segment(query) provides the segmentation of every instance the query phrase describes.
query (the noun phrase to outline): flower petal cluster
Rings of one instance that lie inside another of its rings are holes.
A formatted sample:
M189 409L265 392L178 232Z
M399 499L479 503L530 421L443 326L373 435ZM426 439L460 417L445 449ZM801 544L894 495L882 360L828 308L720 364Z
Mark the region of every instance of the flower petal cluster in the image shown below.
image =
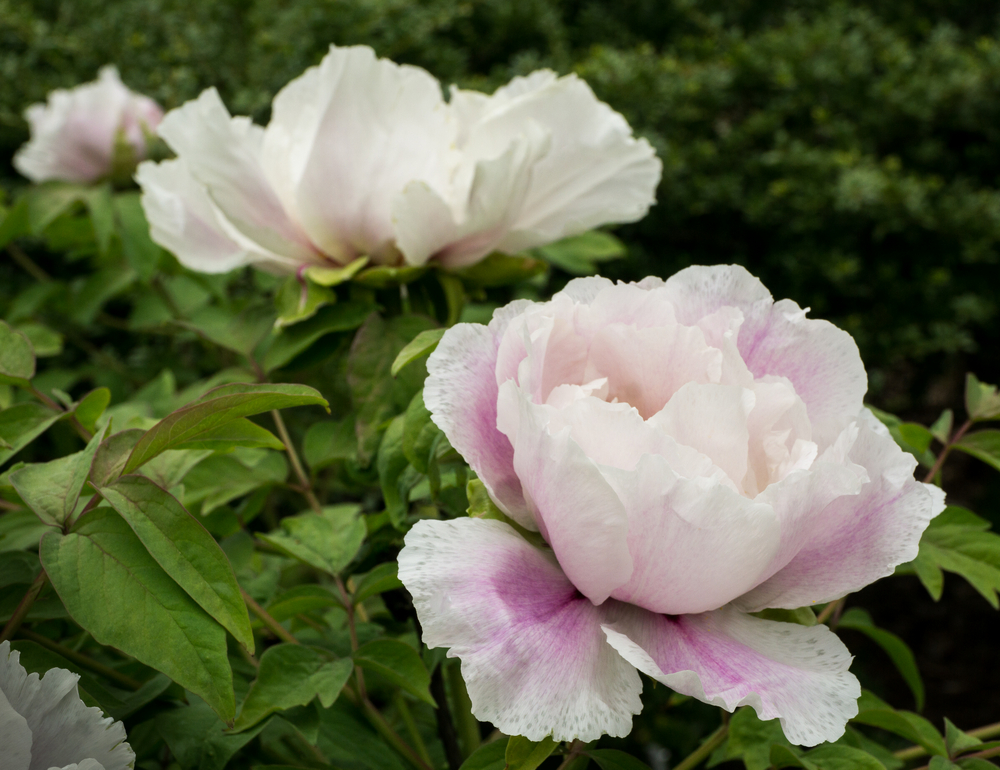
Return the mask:
M423 265L430 260L451 267L471 264L494 250L512 253L609 223L640 220L653 202L661 166L648 142L634 138L625 119L595 97L588 85L574 75L558 78L548 70L515 79L492 95L455 89L446 103L437 80L421 69L377 58L369 47L332 47L321 63L286 85L275 97L270 122L265 129L242 117L231 117L214 88L168 114L158 132L179 157L158 164L142 163L137 176L153 238L191 269L218 274L249 263L273 272L290 273L308 265L344 265L363 255L378 264Z
M46 104L34 104L26 110L25 117L30 126L31 138L15 155L13 163L19 172L34 182L57 180L89 184L112 173L116 144L122 139L130 145L136 159L144 159L147 153L147 136L153 134L164 114L156 101L130 90L123 84L115 67L110 65L100 69L98 80L69 90L59 89L50 93Z
M11 649L10 642L5 641L0 646L0 731L4 770L130 770L134 767L135 755L128 743L123 725L103 716L99 709L85 706L77 691L78 675L65 669L52 668L41 679L35 672L29 675L20 663L20 653Z
M398 574L413 597L427 645L448 647L460 659L476 715L510 734L584 741L627 734L641 706L638 670L684 694L730 710L749 703L764 720L778 717L789 740L806 746L838 738L857 709L858 681L847 671L852 657L830 629L763 620L750 613L831 601L891 573L896 565L915 558L922 530L945 505L942 490L913 480L914 462L861 403L868 384L856 345L848 334L786 300L776 302L758 280L740 266L695 266L664 280L619 285L602 278L576 279L548 302L517 301L496 312L490 325L459 324L448 331L429 360L424 399L433 419L480 477L495 504L517 525L540 533L548 547L537 549L504 521L478 519L418 522L407 535Z

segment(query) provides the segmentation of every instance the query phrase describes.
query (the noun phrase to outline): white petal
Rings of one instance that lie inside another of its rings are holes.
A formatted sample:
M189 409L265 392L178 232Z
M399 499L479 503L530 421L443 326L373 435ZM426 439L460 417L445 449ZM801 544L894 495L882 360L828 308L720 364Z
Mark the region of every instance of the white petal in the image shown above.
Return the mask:
M225 218L221 225L230 224L235 231L229 233L231 238L243 237L248 241L244 246L265 251L298 264L323 263L322 257L299 226L284 208L261 166L263 130L243 117L232 118L215 89L210 87L197 98L168 113L157 131L178 155L185 160L192 175L206 190Z
M944 509L944 495L938 488L917 482L912 475L917 462L877 429L874 418L865 409L857 427L857 438L849 448L848 458L843 461L844 469L859 465L865 474L857 494L836 495L837 487L831 482L825 482L827 498L812 491L802 496L803 505L795 505L797 496L793 494L787 509L796 511L798 519L785 530L782 547L784 564L774 575L739 600L740 607L754 610L766 607L792 608L833 600L893 573L895 567L916 557L920 539L930 520ZM826 505L817 505L831 497L835 498ZM816 466L825 462L822 456Z
M344 262L358 255L369 255L378 262L396 261L391 203L410 181L423 181L435 190L446 190L456 160L453 144L456 128L443 100L438 82L424 70L376 58L371 48L357 46L345 48L332 47L321 63L286 85L276 97L264 142L264 165L287 208L296 212L307 233L327 253Z
M182 264L193 270L206 273L222 273L253 262L268 262L270 255L262 250L253 251L243 248L225 233L221 214L200 183L195 180L183 158L158 163L147 161L139 165L135 179L142 189L142 203L150 228L151 239L175 255ZM289 270L295 270L295 262L282 262L277 264Z
M63 766L89 758L95 759L107 770L130 770L136 756L126 741L126 734L122 723L103 716L101 709L85 707L77 692L78 675L61 668L50 669L40 680L37 674L28 675L19 662L19 653L10 651L9 642L0 646L0 687L15 710L25 718L32 735L32 755L31 770Z
M12 707L3 690L0 688L0 746L3 752L4 770L29 770L31 758L31 742L32 735L25 719ZM6 657L9 649L9 642L5 642L6 647L0 644L0 656Z
M498 428L506 434L514 448L513 463L528 505L543 536L552 547L563 570L578 590L595 604L603 603L614 590L624 584L632 573L632 561L626 540L628 521L625 508L597 465L583 451L573 439L568 428L557 426L554 434L547 423L554 409L545 405L534 404L511 380L500 386L498 402Z
M787 738L794 743L810 746L839 738L845 731L846 721L858 713L859 683L847 670L852 658L843 643L824 625L811 627L761 620L741 613L728 606L708 614L667 617L638 610L605 629L610 645L641 671L681 693L733 712L740 705L751 705L763 721L778 717Z
M758 583L777 552L781 534L777 516L769 506L750 500L716 480L704 477L688 479L678 477L661 455L644 455L633 471L604 471L628 512L628 549L632 559L633 571L627 583L613 591L612 597L654 611L673 615L710 610L726 604Z
M621 605L596 607L577 593L550 553L534 549L507 525L497 521L462 519L448 521L419 521L407 534L399 559L399 576L412 596L428 647L450 646L449 656L459 657L476 718L490 722L508 735L524 735L535 742L550 734L557 740L595 740L603 734L625 736L631 729L631 717L641 709L641 683L635 670L606 644L600 624L614 621Z

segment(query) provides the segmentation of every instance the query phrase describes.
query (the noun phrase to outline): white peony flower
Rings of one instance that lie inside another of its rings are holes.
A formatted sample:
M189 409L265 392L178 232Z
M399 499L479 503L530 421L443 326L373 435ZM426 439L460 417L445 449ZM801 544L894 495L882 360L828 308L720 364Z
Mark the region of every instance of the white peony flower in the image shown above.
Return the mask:
M53 668L40 678L35 672L29 675L19 661L20 653L11 649L9 641L0 645L0 747L3 770L131 770L134 766L135 755L128 743L122 723L103 716L99 709L85 706L77 691L78 675L65 669Z
M98 80L69 90L59 89L49 93L47 104L34 104L24 112L31 129L31 139L16 153L13 163L19 172L34 182L60 180L81 183L89 183L111 174L116 144L121 136L130 145L138 160L146 157L147 135L153 133L164 115L161 109L151 98L132 92L122 82L115 67L110 65L101 69Z
M847 671L852 656L829 628L768 621L750 614L768 608L792 609L837 599L887 575L916 556L921 533L945 505L941 489L914 480L915 459L902 451L862 403L867 379L856 345L848 334L786 300L776 302L759 281L739 266L695 266L669 278L617 285L603 278L576 279L547 303L517 301L496 312L490 325L460 324L448 330L429 360L424 399L433 419L479 476L496 505L521 527L540 533L547 547L538 548L505 522L472 518L419 522L406 534L398 575L413 597L426 643L460 658L475 714L508 734L585 741L627 734L641 705L639 671L677 691L729 710L749 703L763 720L779 718L788 740L808 746L838 738L857 711L858 681Z
M137 174L153 238L191 269L218 274L248 263L276 272L291 273L307 265L343 265L363 255L380 264L422 265L431 260L451 267L471 264L494 250L512 253L609 223L638 221L652 205L662 166L647 141L634 138L625 119L595 97L588 85L573 75L561 78L546 70L516 79L490 96L456 89L446 104L437 80L422 69L376 58L370 47L332 48L322 62L285 86L275 97L270 124L264 129L241 117L231 117L214 88L167 115L158 131L179 157L159 164L143 163Z

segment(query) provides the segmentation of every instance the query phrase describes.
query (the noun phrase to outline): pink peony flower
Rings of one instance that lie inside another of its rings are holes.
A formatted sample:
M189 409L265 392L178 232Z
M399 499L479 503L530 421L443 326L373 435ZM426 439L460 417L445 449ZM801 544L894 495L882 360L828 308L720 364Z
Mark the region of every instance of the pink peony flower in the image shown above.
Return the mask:
M424 398L435 422L481 478L495 504L519 526L540 532L548 547L537 549L505 522L474 518L416 523L399 558L399 576L413 596L426 643L460 657L475 715L509 734L565 740L627 735L641 706L638 670L677 691L729 710L748 703L764 721L778 717L789 740L808 746L838 738L857 711L858 683L848 669L852 656L826 625L809 627L760 619L750 614L766 608L793 608L831 601L892 573L895 566L916 557L921 532L945 504L942 490L913 480L915 459L898 448L882 425L861 404L868 382L851 336L825 321L813 320L791 300L774 301L762 283L739 266L695 266L669 278L615 285L603 278L576 279L547 303L517 301L497 311L488 327L461 323L448 331L429 361Z
M572 75L560 79L547 70L516 78L491 96L455 89L446 104L438 81L424 70L376 58L370 47L332 48L322 62L285 86L275 98L270 123L263 129L243 117L231 117L214 88L166 116L159 133L179 156L174 161L141 164L137 177L154 240L193 270L218 274L248 263L281 274L312 265L344 265L363 255L375 263L421 265L430 260L453 267L473 263L494 250L512 253L609 223L639 220L651 205L661 166L648 142L634 138L625 119L596 98L586 83Z
M47 104L34 104L24 114L31 127L31 139L15 155L14 164L19 172L34 182L60 180L88 184L110 174L119 133L132 148L136 159L146 158L147 134L153 133L164 115L161 109L151 98L130 91L121 81L116 68L110 65L101 69L98 80L69 90L58 89L49 94Z

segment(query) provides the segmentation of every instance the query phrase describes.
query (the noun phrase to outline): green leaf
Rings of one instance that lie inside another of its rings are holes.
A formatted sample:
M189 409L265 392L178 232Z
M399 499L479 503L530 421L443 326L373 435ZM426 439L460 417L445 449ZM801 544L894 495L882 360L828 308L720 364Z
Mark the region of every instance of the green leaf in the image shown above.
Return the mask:
M90 274L82 283L73 283L68 313L73 321L85 325L92 323L104 304L133 285L137 277L135 271L121 265L115 265Z
M949 719L945 718L945 740L948 756L953 758L974 748L981 746L983 742L981 739L970 735L957 728Z
M313 584L304 584L288 589L272 600L267 606L268 612L278 623L300 614L326 610L332 607L339 607L343 606L339 597L329 590L321 586Z
M510 740L500 738L483 745L467 758L461 766L459 770L506 770L506 748Z
M859 714L851 720L853 723L864 724L885 729L922 746L931 754L946 755L947 751L944 740L929 721L918 715L907 711L895 710L865 690L858 702Z
M36 555L28 552L16 551L12 552L0 552L0 589L15 584L32 584L40 569L40 565Z
M36 548L41 538L46 532L51 531L51 527L41 522L35 514L26 509L7 511L0 518L0 552L16 551L28 548Z
M28 220L30 224L30 229L33 234L41 234L50 224L84 198L86 188L75 184L63 182L48 182L34 186L27 195L28 211Z
M959 766L951 762L947 757L936 756L931 758L930 762L928 764L928 770L962 770Z
M596 749L585 753L603 770L650 770L647 765L634 757L622 751L610 749Z
M354 430L354 421L351 416L340 420L316 422L309 427L303 440L302 454L311 469L315 471L337 460L351 460L355 458L357 449L357 440Z
M525 282L546 272L547 266L543 260L532 258L525 255L508 255L495 252L470 266L454 271L464 282L474 287L485 288L510 285Z
M354 662L364 669L376 672L422 701L436 708L436 704L429 692L430 676L418 652L408 645L398 640L383 638L369 642L358 648L353 655Z
M140 474L151 480L158 486L166 490L170 490L182 483L187 474L202 461L212 454L211 450L192 450L168 450L162 453L143 466Z
M114 205L110 184L102 184L87 189L84 193L83 198L88 210L92 227L99 252L102 256L107 255L115 229L114 212Z
M792 610L780 609L766 609L762 611L752 613L755 617L780 622L788 622L806 626L813 626L817 624L817 618L815 613L811 607L803 607Z
M925 695L924 687L914 655L904 641L895 634L876 627L867 611L860 608L851 608L845 612L838 623L838 627L852 629L864 634L877 644L887 653L913 693L918 711L923 710Z
M92 461L104 437L105 428L95 435L83 451L46 463L26 465L10 474L10 481L23 500L42 521L52 526L61 526L69 520L76 508L81 493L90 471Z
M411 766L404 763L382 738L372 731L368 724L355 718L357 711L343 700L339 700L329 709L321 709L318 747L335 767L356 770L405 770Z
M58 355L63 350L63 338L61 334L42 324L32 322L19 324L16 329L27 338L36 357L48 357ZM3 352L0 352L0 367L2 367Z
M283 531L276 531L269 534L258 534L259 538L286 554L322 571L335 576L351 562L363 543L366 533L366 527L360 515L360 506L354 503L323 507L323 516L311 512L284 518L280 522Z
M119 235L121 239L123 253L128 263L142 281L147 282L156 274L163 250L151 240L149 227L140 200L140 193L136 191L120 193L114 196L113 200Z
M1000 607L997 594L1000 589L1000 536L992 532L984 531L990 524L964 509L950 506L931 522L921 540L917 559L912 563L916 572L935 599L939 598L942 583L940 569L961 575L995 608Z
M91 482L96 486L103 486L109 484L121 475L124 466L135 445L146 432L140 429L129 429L115 434L106 438L99 447L92 464L90 478Z
M806 753L804 758L822 770L885 770L885 766L873 756L859 749L839 744L824 744Z
M97 422L109 405L111 397L110 389L103 387L99 387L86 394L75 406L73 410L77 419L86 430L93 432Z
M770 766L771 746L776 743L790 748L791 744L785 737L777 719L761 721L750 707L745 707L736 711L730 719L729 730L724 753L725 759L741 759L749 770L765 770Z
M773 766L778 769L791 767L798 768L803 768L806 770L819 770L819 768L813 763L796 754L791 747L778 744L773 744L770 749L770 761Z
M7 382L22 387L28 387L30 379L35 375L35 357L32 345L27 336L20 331L14 329L5 322L0 319L0 382Z
M42 562L57 593L75 622L91 633L98 643L112 646L162 672L182 686L203 698L225 720L231 720L235 713L232 673L228 661L225 630L180 588L155 561L123 519L110 508L93 509L67 536L53 531L43 536L40 552Z
M262 344L268 346L263 355L262 364L265 371L270 372L286 365L310 348L322 338L330 334L357 329L373 311L375 307L369 303L349 301L321 308L312 318L284 329Z
M927 467L932 467L936 459L933 453L928 450L930 433L925 427L915 423L905 423L896 416L871 406L867 405L870 410L888 429L892 437L903 450L914 455L921 464Z
M507 770L536 770L553 752L560 742L555 740L549 736L544 738L539 742L532 741L522 736L511 736L507 744L505 756Z
M306 320L314 316L320 308L337 302L337 295L330 290L309 280L295 276L290 276L282 285L275 298L275 302L278 316L274 327L278 329L293 325Z
M202 449L220 452L228 451L236 447L249 447L285 450L285 446L276 436L266 429L245 418L238 418L215 429L202 434L195 440L182 443L178 445L177 449Z
M984 759L972 757L968 758L959 759L953 767L957 767L961 770L996 770L996 765Z
M197 310L186 320L174 321L178 326L194 330L210 341L225 348L249 357L257 346L273 327L275 316L272 309L258 305L252 305L237 312L232 309L215 306L206 306Z
M982 430L964 436L959 442L955 443L953 447L973 456L981 460L1000 471L1000 430Z
M272 713L308 704L317 697L324 708L329 708L337 698L353 670L353 662L349 659L330 660L318 650L305 646L285 643L271 646L262 654L257 675L242 705L234 726L234 732L240 732L256 724Z
M184 479L184 502L189 508L200 503L199 513L204 516L233 500L265 487L283 482L288 476L288 464L282 454L264 449L237 448L230 453L211 457L197 464Z
M409 463L404 451L405 418L399 415L391 421L379 444L376 466L385 506L393 526L398 529L402 527L408 508L408 499L411 483L414 479L404 473Z
M539 548L549 548L540 533L529 531L502 512L491 499L482 481L478 479L471 479L467 484L466 488L469 505L467 512L470 517L497 520L505 523L514 529L526 540Z
M436 348L447 329L429 329L421 332L412 340L404 346L394 360L391 367L391 374L394 378L401 369L421 357L430 354Z
M54 423L66 415L61 412L56 412L40 404L33 402L23 402L0 412L0 436L11 448L0 450L0 466L43 433Z
M246 606L230 562L215 540L202 524L192 517L175 498L142 476L123 476L110 486L100 488L101 494L128 524L163 570L193 599L240 642L251 654L254 649L254 641Z
M173 757L182 767L200 770L222 770L233 756L264 729L266 721L250 730L237 733L227 732L225 723L202 701L196 701L190 705L158 713L153 721L156 729L167 744Z
M30 233L30 227L28 211L29 195L21 195L12 207L8 209L0 224L0 248L5 247L11 240Z
M598 271L597 263L624 257L627 251L623 243L610 234L600 231L591 231L578 235L569 237L541 247L535 248L533 252L549 263L573 275L589 275Z
M377 566L357 581L357 586L352 600L357 604L372 596L391 590L402 588L402 584L397 575L398 567L397 562L386 562Z
M906 444L915 449L914 455L919 458L927 453L933 439L933 435L929 429L919 423L905 422L898 425L898 430L903 439Z
M430 412L426 407L423 400L423 391L421 390L412 399L404 417L403 451L410 463L421 473L427 473L432 450L441 431L432 421Z
M447 272L437 271L436 276L445 298L447 313L445 325L450 327L459 321L467 299L465 288L461 280L457 277Z
M947 444L950 438L953 425L954 416L952 409L945 409L938 418L929 428L932 435L943 444Z
M966 410L971 420L989 420L1000 416L1000 395L996 386L982 383L972 373L968 373L966 381L965 398Z
M400 285L412 283L426 273L429 268L425 266L412 266L392 267L379 265L369 268L356 274L354 279L357 283L377 289L384 289Z
M401 350L421 332L437 326L434 321L423 316L407 315L385 320L373 312L356 334L349 354L347 380L357 413L356 422L359 461L367 465L373 458L377 447L381 428L386 421L406 408L426 377L426 369L423 365L406 367L395 379L391 375L392 364Z
M321 286L328 287L338 285L349 280L368 264L369 257L361 256L342 267L337 268L315 265L307 267L304 272L305 277Z
M318 391L305 385L236 383L215 388L204 395L201 399L170 414L147 432L137 443L124 468L124 474L133 471L163 451L200 439L234 420L272 410L304 405L320 405L326 408L329 404Z

